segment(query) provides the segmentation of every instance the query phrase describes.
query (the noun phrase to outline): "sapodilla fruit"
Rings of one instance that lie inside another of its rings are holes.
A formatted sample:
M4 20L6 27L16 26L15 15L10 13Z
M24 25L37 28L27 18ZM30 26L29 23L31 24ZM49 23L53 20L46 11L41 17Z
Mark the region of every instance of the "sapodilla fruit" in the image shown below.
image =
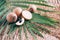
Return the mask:
M13 12L9 13L6 17L6 19L9 23L16 22L17 18L17 15Z
M21 18L16 22L16 25L20 26L18 25L23 25L25 20L23 19L25 18Z
M37 10L37 9L36 5L29 5L28 11L32 12L36 12Z
M15 12L18 17L19 17L22 12L22 8L18 7L17 6L14 10L13 8L13 12Z
M22 12L22 17L26 19L27 20L33 19L32 18L32 13L26 10L25 10L23 11Z

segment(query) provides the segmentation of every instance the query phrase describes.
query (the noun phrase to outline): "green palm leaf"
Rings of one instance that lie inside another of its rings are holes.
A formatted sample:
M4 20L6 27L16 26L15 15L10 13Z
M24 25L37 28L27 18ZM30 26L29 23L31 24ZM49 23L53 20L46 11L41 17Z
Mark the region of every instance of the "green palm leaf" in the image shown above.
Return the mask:
M36 25L35 23L40 24L42 24L43 26L43 24L54 27L55 29L57 26L57 21L51 19L47 17L42 16L36 13L32 13L33 17L30 21L28 21L26 20L24 24L20 26L17 26L15 23L11 24L7 23L6 19L6 15L14 9L12 8L19 6L17 7L22 7L24 10L24 8L28 8L29 3L30 4L33 4L41 6L51 7L52 9L53 6L47 4L45 0L32 0L34 1L30 0L32 1L28 0L27 1L25 0L0 0L0 34L4 29L4 28L7 28L6 30L9 30L9 32L7 33L9 34L13 33L18 27L19 29L20 37L21 39L21 32L23 27L25 35L25 36L27 40L28 40L27 32L26 31L28 30L30 34L31 32L31 35L35 38L33 39L37 40L35 35L37 35L43 37L42 33L40 32L42 31L49 32L51 31L46 28L45 27ZM36 9L39 11L48 12L52 12L52 10L47 10L39 8ZM9 29L5 26L9 25L9 28ZM41 4L41 2L42 2L42 3Z
M10 1L13 3L20 3L31 4L39 5L43 6L52 7L54 7L46 4L45 4L38 2L39 3L36 2L32 3L34 2L24 1Z
M26 39L28 40L27 31L27 30L25 23L23 27Z
M21 40L21 37L22 27L19 28L20 40Z
M31 34L33 36L34 40L38 40L37 39L34 33L31 29L32 29L31 26L31 25L26 24L26 26L28 30Z

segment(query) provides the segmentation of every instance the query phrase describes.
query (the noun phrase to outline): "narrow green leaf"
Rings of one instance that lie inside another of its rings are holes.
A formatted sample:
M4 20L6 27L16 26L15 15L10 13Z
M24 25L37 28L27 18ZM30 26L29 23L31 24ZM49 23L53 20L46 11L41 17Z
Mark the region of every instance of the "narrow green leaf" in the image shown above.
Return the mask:
M5 5L1 5L3 6L0 6L0 12L5 9Z
M17 6L25 8L29 8L28 7L27 5L23 5L16 3L17 4L12 4L10 5ZM39 8L36 9L44 12L55 12L52 10L47 10Z
M3 1L1 0L0 0L1 3Z
M7 21L4 26L2 24L0 31L0 35L1 33L7 25Z
M42 37L43 37L43 36L37 28L34 28L37 26L35 26L30 23L31 27L31 30L37 34L38 35Z
M28 6L23 4L22 5L20 4L15 3L17 4L11 4L11 6L16 6L26 8L28 8Z
M5 29L4 34L7 34L9 30L10 26L11 25L7 25L6 27L6 31ZM7 24L8 24L8 23L7 22Z
M6 1L4 0L0 2L0 6L4 4Z
M55 12L52 10L47 10L39 8L36 9L44 12Z
M50 33L50 32L51 31L46 28L42 26L39 26L35 24L32 25L35 25L37 29L41 29L41 31L44 31Z
M44 0L35 0L41 2L47 2Z
M26 33L27 29L25 23L23 27L26 39L27 40L28 40L27 31Z
M6 8L0 12L0 16L1 16L7 12L8 12L8 9Z
M34 32L32 31L30 27L32 26L30 24L29 26L29 21L27 22L25 22L26 27L30 34L33 36L34 40L37 40L37 37L36 37Z
M34 28L34 27L31 23L27 22L27 24L26 24L30 30L34 32L34 33L39 35L39 36L43 37L43 36L38 29Z
M51 31L46 28L42 26L38 26L37 24L31 23L31 25L34 25L32 26L39 30L39 28L42 32L43 31L50 33L50 32Z
M22 27L19 28L20 32L19 30L20 36L20 40L21 40L21 37Z
M14 24L10 24L11 26L10 25L10 30L8 34L12 33L13 31L17 29L15 22Z
M5 19L6 21L6 17L7 15L10 10L6 9L8 10L4 13L2 14L4 14L0 20L0 24L2 24L4 21Z
M54 27L55 27L57 26L53 23L47 20L49 18L46 19L42 16L38 14L34 13L33 12L33 17L31 21L32 22L34 22L47 25Z
M0 24L4 23L5 19L6 21L6 16L8 13L7 11L6 14L4 14L2 18L0 20Z
M31 4L40 5L43 6L52 7L54 7L46 4L33 2L23 1L22 1L11 1L11 3L20 3Z

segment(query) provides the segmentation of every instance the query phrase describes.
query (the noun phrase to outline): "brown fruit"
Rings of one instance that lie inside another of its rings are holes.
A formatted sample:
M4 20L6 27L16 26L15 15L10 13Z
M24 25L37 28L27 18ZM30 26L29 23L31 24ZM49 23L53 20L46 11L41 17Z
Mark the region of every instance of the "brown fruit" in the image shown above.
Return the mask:
M23 17L27 20L33 19L32 18L32 13L26 10L25 9L22 13L22 17Z
M6 20L11 23L14 22L16 22L17 18L17 15L13 12L10 13L6 16Z
M36 12L37 8L35 5L29 5L28 11L29 10L31 12Z
M19 7L15 7L17 8L13 9L13 13L14 11L18 17L19 17L22 12L22 9Z

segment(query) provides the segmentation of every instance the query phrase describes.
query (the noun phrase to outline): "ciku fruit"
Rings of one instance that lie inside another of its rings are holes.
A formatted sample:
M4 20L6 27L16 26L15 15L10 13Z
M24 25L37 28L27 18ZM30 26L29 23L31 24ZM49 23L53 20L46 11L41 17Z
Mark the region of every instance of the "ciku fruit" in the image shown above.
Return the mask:
M20 18L16 23L16 25L19 25L17 26L24 24L24 20L25 22L24 18Z
M25 9L22 13L22 16L27 20L33 19L32 18L32 13L26 10Z
M6 20L11 23L14 22L16 22L17 18L17 15L13 12L10 13L6 16Z
M13 8L13 12L15 12L18 17L19 17L22 11L22 8L18 7L17 6L14 10Z
M36 12L37 8L36 5L29 5L28 11L29 10L31 12Z

